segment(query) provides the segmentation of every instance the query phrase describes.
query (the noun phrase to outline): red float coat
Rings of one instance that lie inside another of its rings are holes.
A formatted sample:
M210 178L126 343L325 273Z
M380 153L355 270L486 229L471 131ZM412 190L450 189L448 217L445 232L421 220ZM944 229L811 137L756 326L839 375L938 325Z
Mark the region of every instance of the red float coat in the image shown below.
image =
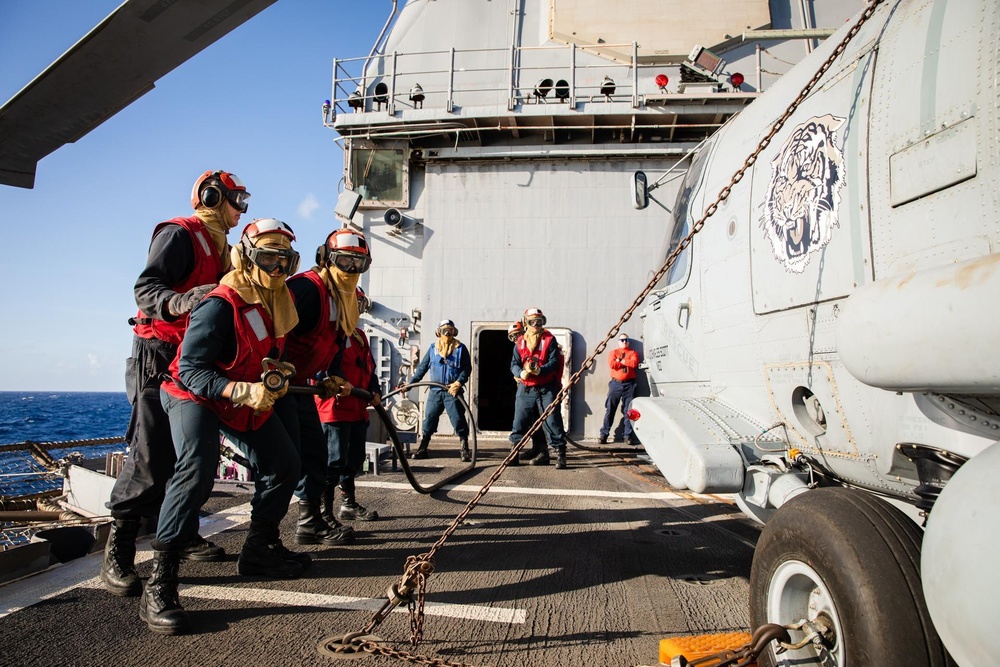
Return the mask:
M338 338L341 334L337 319L337 308L333 300L333 296L320 276L311 270L289 279L289 282L305 278L315 284L319 292L319 311L316 325L312 331L302 333L290 332L287 338L286 350L288 359L296 368L295 384L305 384L319 373L328 371L339 348Z
M272 318L260 304L247 304L233 288L221 284L206 297L221 297L233 306L236 344L236 354L231 362L215 362L221 373L230 380L254 383L261 381L263 359L274 354L280 355L285 346L285 337L275 338ZM256 430L270 417L272 410L256 414L253 408L243 405L235 405L227 398L211 399L196 395L186 389L179 383L179 361L183 350L179 349L170 367L171 380L163 383L162 388L174 397L195 401L213 411L223 423L238 431Z
M346 339L342 356L340 376L349 382L352 386L369 390L378 382L374 377L375 367L367 337L361 329L356 329L353 335ZM367 400L352 396L325 399L315 398L321 422L325 423L358 421L368 421Z
M611 377L620 382L635 380L636 376L636 370L639 364L639 357L636 351L626 347L613 350L608 357L609 366L611 370Z
M516 343L517 350L521 360L522 368L529 358L534 358L541 368L549 359L551 354L557 354L560 360L555 370L537 375L530 375L522 380L523 384L528 387L546 385L561 379L563 371L562 353L553 335L549 331L544 330L538 345L534 351L529 351L524 336L519 337Z
M183 282L169 287L175 292L184 293L197 286L217 283L224 272L222 260L204 224L199 218L193 216L186 218L177 218L161 223L154 229L153 237L164 225L175 224L181 226L187 231L191 239L195 264L194 268ZM134 327L135 334L142 338L156 338L179 346L181 342L188 323L189 313L184 314L171 321L152 318L139 310L135 317L136 323Z

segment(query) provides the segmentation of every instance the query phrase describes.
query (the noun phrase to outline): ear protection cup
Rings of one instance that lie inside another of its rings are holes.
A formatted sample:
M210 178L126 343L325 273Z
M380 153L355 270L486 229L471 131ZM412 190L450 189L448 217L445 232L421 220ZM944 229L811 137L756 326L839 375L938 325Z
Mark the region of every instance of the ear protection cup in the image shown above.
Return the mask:
M316 265L320 267L326 266L330 260L330 253L328 245L324 243L317 248L316 253Z
M200 195L201 204L206 207L212 209L216 208L222 202L223 198L221 190L215 185L209 185L201 190Z

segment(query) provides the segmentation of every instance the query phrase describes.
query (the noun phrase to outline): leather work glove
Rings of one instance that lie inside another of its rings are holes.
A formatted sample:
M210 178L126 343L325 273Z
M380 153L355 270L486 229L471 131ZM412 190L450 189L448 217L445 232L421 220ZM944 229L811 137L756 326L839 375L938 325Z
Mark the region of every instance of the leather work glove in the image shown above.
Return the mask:
M523 380L528 378L532 374L526 369L525 369L520 372L520 379Z
M190 312L201 300L217 286L216 284L199 285L186 292L174 294L168 301L168 310L171 315L176 317Z
M319 385L321 392L319 395L321 399L328 399L340 396L348 396L353 388L351 384L342 378L337 376L328 376L321 381Z
M534 359L529 359L525 365L525 370L531 375L538 375L540 371L540 367L538 363Z
M452 397L457 396L460 391L461 391L462 385L460 382L456 381L447 386L447 391Z
M273 392L267 389L262 382L251 383L243 382L236 382L231 391L230 400L235 405L244 405L253 409L258 414L272 409L275 401L287 392L287 384L281 391Z
M375 392L372 397L372 399L369 404L373 407L378 406L381 402L381 397L379 393Z

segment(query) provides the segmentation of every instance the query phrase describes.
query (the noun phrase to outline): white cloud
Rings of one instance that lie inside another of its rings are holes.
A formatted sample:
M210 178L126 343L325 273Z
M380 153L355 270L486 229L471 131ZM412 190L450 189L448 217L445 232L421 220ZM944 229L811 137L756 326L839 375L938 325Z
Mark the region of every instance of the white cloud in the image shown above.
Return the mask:
M320 208L320 205L317 198L314 194L310 193L305 198L299 205L297 210L300 217L307 219L311 219L313 213Z

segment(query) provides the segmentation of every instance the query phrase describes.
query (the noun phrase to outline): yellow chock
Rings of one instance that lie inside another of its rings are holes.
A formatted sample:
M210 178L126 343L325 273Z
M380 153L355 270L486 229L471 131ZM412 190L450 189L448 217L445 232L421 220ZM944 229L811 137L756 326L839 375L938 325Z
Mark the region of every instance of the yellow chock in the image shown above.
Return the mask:
M677 637L660 640L659 648L659 662L665 665L669 665L674 657L682 655L690 662L722 651L739 649L746 645L751 639L751 635L743 632L728 633Z

